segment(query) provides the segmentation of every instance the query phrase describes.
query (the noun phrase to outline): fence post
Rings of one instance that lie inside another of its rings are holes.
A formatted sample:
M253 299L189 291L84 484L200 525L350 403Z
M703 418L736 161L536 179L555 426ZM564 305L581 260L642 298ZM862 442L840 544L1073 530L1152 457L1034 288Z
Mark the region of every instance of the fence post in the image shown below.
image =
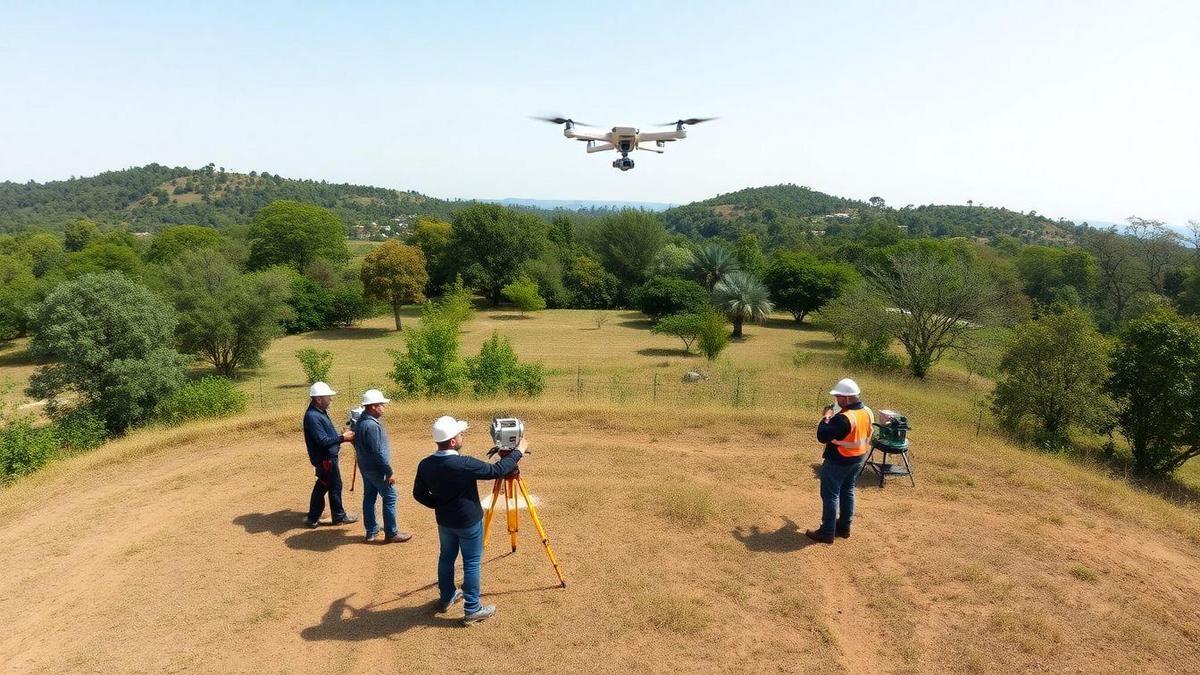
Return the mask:
M652 400L655 401L657 400L658 377L657 372L655 372L653 378L653 387Z
M976 430L975 436L977 437L980 435L980 431L981 427L984 408L981 402L979 406L979 411L977 419Z
M577 365L576 393L578 399L581 395L581 367Z
M735 385L734 400L733 402L735 407L740 407L741 387L741 382L742 376L740 372L736 376Z
M260 404L260 408L265 408L265 399L264 395L262 379L260 377L259 382Z

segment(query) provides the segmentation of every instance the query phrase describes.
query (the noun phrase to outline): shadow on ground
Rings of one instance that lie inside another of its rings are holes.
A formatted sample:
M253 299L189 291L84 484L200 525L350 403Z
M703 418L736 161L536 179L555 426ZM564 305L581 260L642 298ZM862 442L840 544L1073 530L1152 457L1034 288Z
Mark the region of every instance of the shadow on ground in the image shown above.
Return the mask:
M748 550L758 552L789 552L796 551L816 543L807 538L795 522L785 516L780 516L785 523L776 530L764 531L756 524L746 529L738 527L731 531L731 535L745 546Z
M659 357L691 357L700 355L681 349L657 348L644 348L637 351L637 353L644 356Z
M315 331L309 333L307 337L314 339L329 340L356 340L361 339L365 340L381 338L397 332L393 329L373 327L351 327L345 328Z
M29 366L37 364L27 349L15 349L11 350L0 350L0 366Z
M363 539L364 532L360 529L355 529L353 535L344 527L334 527L330 526L308 531L290 536L284 540L285 545L292 549L320 552L329 552L343 545L352 544L366 545Z
M292 530L304 528L303 521L307 514L289 509L285 509L270 513L249 513L234 518L231 523L241 526L250 534L255 534L266 532L280 536Z
M333 601L319 623L301 630L300 635L304 640L313 641L329 640L358 641L390 637L419 626L438 626L461 625L453 611L443 615L435 615L437 598L417 605L382 608L396 600L358 607L349 603L352 594ZM405 597L416 591L411 591L400 596Z
M643 316L639 319L622 321L616 324L619 326L638 329L649 329L653 327L653 323L648 319Z
M501 321L526 320L534 318L532 316L516 314L492 314L487 316L490 320Z

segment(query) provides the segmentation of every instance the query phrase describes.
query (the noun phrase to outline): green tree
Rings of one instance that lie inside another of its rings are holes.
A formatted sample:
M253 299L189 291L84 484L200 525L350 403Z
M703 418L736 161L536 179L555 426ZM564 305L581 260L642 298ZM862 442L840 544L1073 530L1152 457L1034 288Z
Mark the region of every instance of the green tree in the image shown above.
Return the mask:
M1039 445L1050 448L1068 447L1072 428L1078 426L1089 429L1099 429L1112 413L1103 388L1108 377L1108 344L1085 311L1073 308L1023 323L1014 330L1000 363L1000 376L993 394L993 409L1013 433L1024 437L1026 428L1033 427L1032 436Z
M758 237L752 233L744 233L739 237L733 253L739 269L757 277L762 277L766 267L766 260Z
M674 336L680 339L684 344L686 352L690 352L693 344L698 338L704 329L705 318L700 313L686 313L667 316L660 319L651 329L653 333Z
M393 357L393 368L389 375L401 388L405 395L413 397L456 397L466 388L468 377L467 364L459 356L459 324L444 314L439 306L432 303L426 303L420 324L417 328L410 327L404 330L405 351L389 350L389 354Z
M333 362L333 355L331 351L311 348L305 348L295 351L295 356L300 363L305 373L307 383L312 384L316 382L328 382L328 378Z
M768 288L775 307L791 312L798 323L802 322L807 314L820 310L824 305L838 296L857 276L852 267L843 263L821 261L810 254L799 252L778 252L771 260L766 269L763 280Z
M0 255L0 341L12 339L26 332L28 311L37 302L39 295L39 284L27 262L13 255Z
M1130 322L1122 332L1111 359L1112 374L1107 388L1117 405L1117 424L1130 445L1136 472L1149 476L1170 474L1192 457L1200 456L1200 326L1167 310L1163 310Z
M588 256L577 256L564 273L564 284L570 296L571 307L583 309L606 309L614 306L619 296L619 280L594 259Z
M93 244L78 252L68 254L66 262L59 271L64 278L74 278L87 274L101 274L107 272L119 272L131 278L140 279L143 274L143 264L137 253L130 248L109 243Z
M42 278L52 269L62 264L65 260L65 252L62 241L48 233L35 233L22 240L21 248L31 259L31 271L35 277Z
M461 273L466 281L485 295L493 306L500 303L503 287L515 280L522 262L538 257L548 244L548 224L533 215L491 204L476 204L458 211L453 218L452 245L458 264L456 271Z
M424 301L424 290L429 278L426 270L425 257L420 248L400 243L396 240L388 240L368 253L362 264L360 275L367 296L388 302L392 306L396 330L401 330L401 308L404 304Z
M178 225L164 229L153 238L146 255L147 261L163 265L173 260L185 251L207 250L212 251L219 250L229 244L229 239L213 228L194 225Z
M177 281L170 295L180 317L178 337L183 350L199 356L214 366L218 374L232 378L239 369L257 367L261 362L261 356L273 338L282 332L281 324L292 316L287 300L290 287L289 275L279 270L270 270L242 275L226 258L185 251L169 269L169 276Z
M696 311L709 303L708 294L703 287L693 281L676 277L654 277L633 292L632 297L634 306L653 321L657 321L667 315Z
M701 318L701 329L697 339L697 343L699 350L710 362L715 360L727 346L730 341L730 333L728 329L728 322L726 316L715 308L705 305L698 313Z
M667 233L663 223L654 215L639 211L626 210L614 215L604 217L593 223L587 233L588 242L597 253L603 266L617 277L624 288L631 288L645 281L651 265L659 251L667 242Z
M701 282L707 290L711 291L715 284L728 274L740 269L737 258L728 249L716 244L707 244L694 254L690 269L692 276Z
M517 306L522 314L528 311L540 311L546 307L546 302L539 294L537 284L525 275L502 288L502 293L508 300Z
M649 272L649 276L685 276L690 268L693 258L692 251L678 244L668 243L659 250L651 264Z
M33 317L34 333L29 349L34 358L45 363L34 373L27 391L28 395L47 400L51 414L57 414L69 399L101 418L109 431L118 432L145 419L153 411L157 402L183 385L185 364L189 361L169 346L174 342L175 315L170 306L142 286L118 273L88 274L57 286L36 309Z
M468 372L476 396L494 396L499 394L537 396L545 389L545 370L540 363L524 364L520 363L508 338L499 336L494 330L492 336L482 344L479 356L467 359Z
M406 243L415 246L421 250L425 257L431 291L437 291L452 282L455 276L455 257L452 253L453 232L451 223L423 216L414 224L406 238Z
M743 325L746 320L763 322L773 310L768 289L756 278L746 272L739 271L728 273L713 286L713 300L716 307L727 314L733 323L732 338L739 338L743 336Z
M251 222L248 233L250 244L250 269L259 270L278 265L289 266L299 271L304 270L310 262L319 258L341 263L349 258L345 229L337 216L322 207L293 201L281 200L272 202L258 211Z
M82 250L94 239L99 236L99 229L95 222L87 219L80 219L68 225L64 233L65 239L65 250L72 252L77 252Z

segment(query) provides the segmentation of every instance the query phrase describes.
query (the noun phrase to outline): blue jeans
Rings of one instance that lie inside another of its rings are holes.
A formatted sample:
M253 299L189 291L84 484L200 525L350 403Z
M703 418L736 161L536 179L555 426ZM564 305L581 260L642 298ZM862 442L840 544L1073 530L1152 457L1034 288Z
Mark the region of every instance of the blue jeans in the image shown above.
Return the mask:
M394 486L387 484L385 475L363 472L363 521L367 536L373 536L378 533L379 529L376 519L375 504L377 497L382 497L382 506L384 529L386 536L395 536L398 532L396 511L397 493Z
M828 460L824 461L819 472L821 497L823 502L822 519L819 534L832 536L837 532L849 533L854 512L857 477L865 457L857 462L850 464L839 464Z
M462 554L464 575L462 587L465 603L464 608L466 613L472 613L480 609L481 562L483 551L483 523L481 519L473 525L465 528L452 528L439 525L440 553L438 564L438 583L441 602L445 603L451 600L455 594L454 573L454 566L460 550Z

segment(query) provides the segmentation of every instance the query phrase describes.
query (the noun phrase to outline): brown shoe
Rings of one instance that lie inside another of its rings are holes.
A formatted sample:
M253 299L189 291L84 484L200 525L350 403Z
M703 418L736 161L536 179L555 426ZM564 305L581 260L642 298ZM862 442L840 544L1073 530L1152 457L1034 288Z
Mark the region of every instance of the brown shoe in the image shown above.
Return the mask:
M834 543L834 536L830 535L824 535L815 530L806 530L804 534L810 539L817 542L828 544Z
M411 539L413 535L407 532L399 532L396 534L385 537L384 543L402 543Z
M850 532L847 528L846 530L838 530L835 532L835 536L841 538L847 539L851 537Z

